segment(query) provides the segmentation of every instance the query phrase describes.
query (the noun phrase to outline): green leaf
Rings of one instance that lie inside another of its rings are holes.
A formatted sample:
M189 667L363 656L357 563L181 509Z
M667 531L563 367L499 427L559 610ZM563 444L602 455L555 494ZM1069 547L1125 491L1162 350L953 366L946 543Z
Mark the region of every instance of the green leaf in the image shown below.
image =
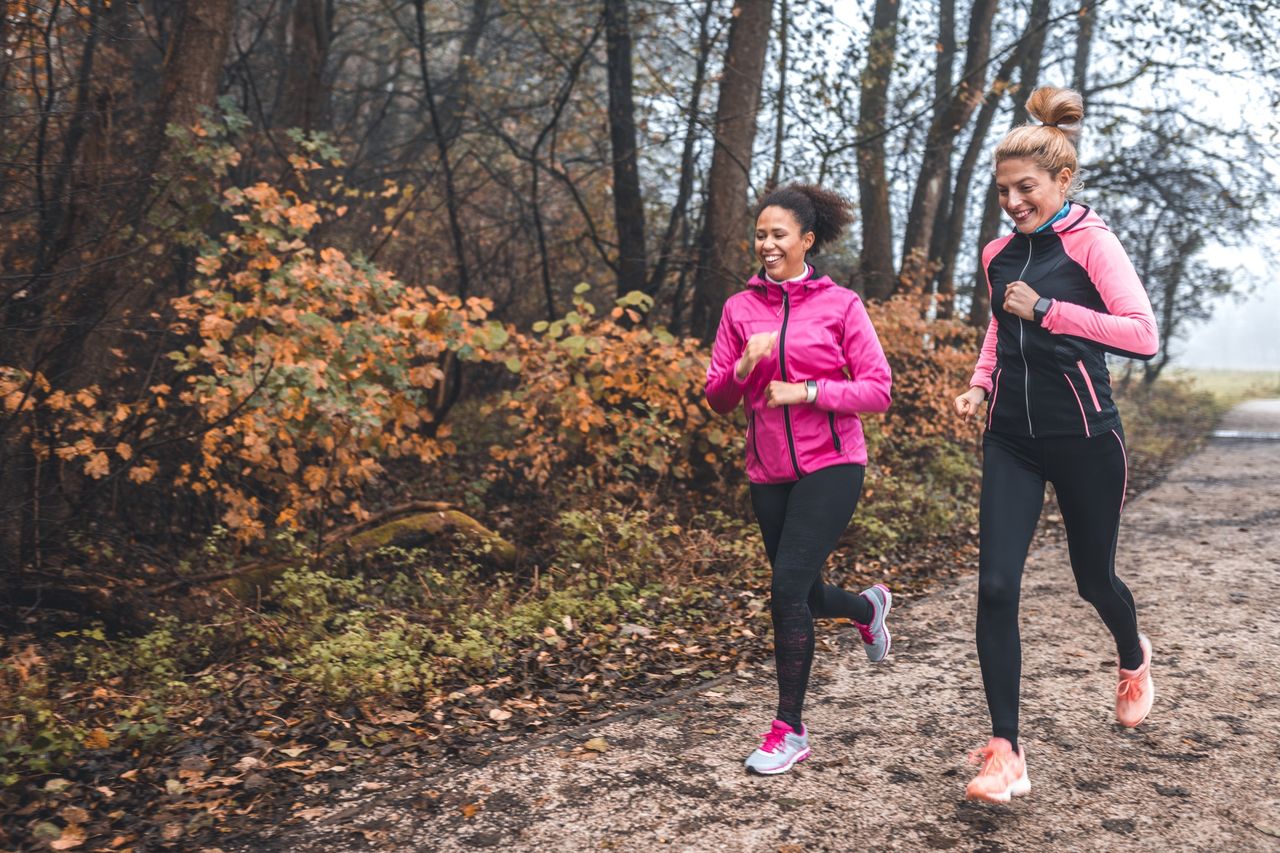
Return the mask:
M504 362L504 364L511 373L518 374L521 372L523 365L520 359L516 357L511 357Z
M589 284L585 282L581 282L575 286L574 290L574 294L582 294L587 292L592 288Z

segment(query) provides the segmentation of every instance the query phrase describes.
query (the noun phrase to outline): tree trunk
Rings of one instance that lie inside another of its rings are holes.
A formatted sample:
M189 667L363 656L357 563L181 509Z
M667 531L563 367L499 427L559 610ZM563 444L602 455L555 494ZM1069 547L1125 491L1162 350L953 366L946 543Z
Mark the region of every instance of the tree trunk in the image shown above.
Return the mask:
M631 291L648 291L646 276L645 217L638 172L636 131L632 73L632 41L627 0L604 0L608 88L608 109L613 167L613 193L615 220L619 249L617 295L621 296Z
M1001 212L997 188L993 177L990 182L979 233L979 247L969 321L973 325L979 328L986 328L990 315L989 295L987 289L986 273L982 263L981 248L994 239L999 228ZM1048 30L1048 26L1036 26L1034 17L1029 23L1029 31L1026 36L1027 48L1020 62L1019 86L1014 95L1014 108L1011 126L1016 127L1027 122L1026 100L1037 85ZM1046 22L1048 18L1048 0L1043 1L1047 3L1044 12Z
M647 292L657 294L664 283L669 266L676 237L683 226L687 226L687 207L692 194L695 165L695 147L701 122L701 99L706 76L706 69L711 47L709 24L715 0L706 0L699 22L699 37L694 79L691 88L677 194L660 246L657 263L653 269ZM681 273L677 295L672 304L671 320L674 331L679 322L681 311L680 299L687 274L687 267Z
M952 95L939 104L928 132L905 235L899 281L901 286L914 291L932 290L926 284L933 279L931 269L934 259L928 254L934 235L934 224L949 181L950 163L957 136L966 125L985 92L984 77L990 50L991 24L997 4L997 0L974 0L968 30L966 57L963 74ZM950 78L950 61L940 54L938 77Z
M168 123L184 126L193 125L200 118L200 107L210 107L215 104L225 58L230 43L235 11L235 0L187 0L179 26L164 61L165 80L161 98L164 121L160 125L160 133Z
M1094 29L1097 16L1096 0L1090 0L1081 9L1077 19L1076 49L1073 64L1072 87L1087 101L1088 73Z
M974 129L956 175L940 252L937 288L940 300L940 316L952 316L952 309L942 310L954 299L956 262L966 230L969 197L978 161L988 144L987 137L992 122L1014 72L1023 62L1026 52L1037 44L1043 46L1043 36L1037 41L1035 34L1047 27L1051 0L1033 0L1027 25L1016 46L997 71L975 122ZM970 316L980 325L985 325L987 318L986 284L981 284L981 304L971 307ZM979 251L986 243L978 243ZM972 313L975 306L978 310L977 314Z
M857 157L862 237L860 268L866 296L871 299L885 300L896 290L895 284L891 221L884 140L890 78L896 52L899 6L898 0L876 0L865 68L861 76L858 138L862 140Z
M431 82L426 52L425 0L414 0L419 63L424 92L441 167L445 181L445 200L458 278L458 295L465 300L470 294L469 272L464 249L458 201L449 149L449 141L445 137Z
M724 302L748 266L748 244L747 201L750 165L757 123L773 0L739 0L730 27L715 124L715 145L707 185L706 215L699 246L699 258L692 315L692 330L706 343L714 339Z
M279 105L275 125L282 127L297 127L307 131L328 129L331 121L329 88L324 78L332 31L326 0L295 0L290 18L288 60L280 86Z
M788 38L790 22L788 0L780 0L778 83L775 110L775 125L773 159L769 178L766 184L766 190L770 190L778 186L780 180L785 130L788 60Z

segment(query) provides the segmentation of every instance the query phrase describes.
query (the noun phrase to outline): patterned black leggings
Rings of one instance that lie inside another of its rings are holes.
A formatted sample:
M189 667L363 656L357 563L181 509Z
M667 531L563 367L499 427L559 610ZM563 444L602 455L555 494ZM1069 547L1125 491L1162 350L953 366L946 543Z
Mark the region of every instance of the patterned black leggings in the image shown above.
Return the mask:
M802 711L814 650L814 618L844 617L867 624L872 616L871 604L861 596L822 582L822 567L852 517L860 495L865 471L863 465L847 464L820 469L794 482L777 484L751 484L752 503L772 568L771 611L775 637L775 658L779 688L778 717L799 732L802 728Z

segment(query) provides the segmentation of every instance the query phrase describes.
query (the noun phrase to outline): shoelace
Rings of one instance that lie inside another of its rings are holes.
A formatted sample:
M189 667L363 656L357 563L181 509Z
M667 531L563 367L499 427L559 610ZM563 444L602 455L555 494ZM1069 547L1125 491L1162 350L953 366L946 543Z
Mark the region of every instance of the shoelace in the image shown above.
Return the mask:
M1001 773L1005 770L1006 758L999 752L989 747L983 747L969 753L969 762L975 764L984 763L979 775L996 775Z
M769 732L759 735L763 740L761 751L772 754L785 741L786 731L779 728L773 728Z
M1144 691L1143 679L1143 674L1139 674L1128 678L1121 678L1117 685L1117 694L1118 698L1129 701L1136 701L1140 699Z
M864 643L869 645L874 644L875 639L870 626L855 622L855 624L861 636Z

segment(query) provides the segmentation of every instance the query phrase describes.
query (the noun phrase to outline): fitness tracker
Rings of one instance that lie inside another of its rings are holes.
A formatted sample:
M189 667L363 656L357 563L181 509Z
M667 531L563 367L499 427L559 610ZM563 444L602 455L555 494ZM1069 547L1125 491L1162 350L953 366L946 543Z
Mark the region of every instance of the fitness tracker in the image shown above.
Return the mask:
M1038 324L1042 323L1045 316L1051 308L1054 300L1044 297L1040 297L1034 305L1033 310L1034 321Z

